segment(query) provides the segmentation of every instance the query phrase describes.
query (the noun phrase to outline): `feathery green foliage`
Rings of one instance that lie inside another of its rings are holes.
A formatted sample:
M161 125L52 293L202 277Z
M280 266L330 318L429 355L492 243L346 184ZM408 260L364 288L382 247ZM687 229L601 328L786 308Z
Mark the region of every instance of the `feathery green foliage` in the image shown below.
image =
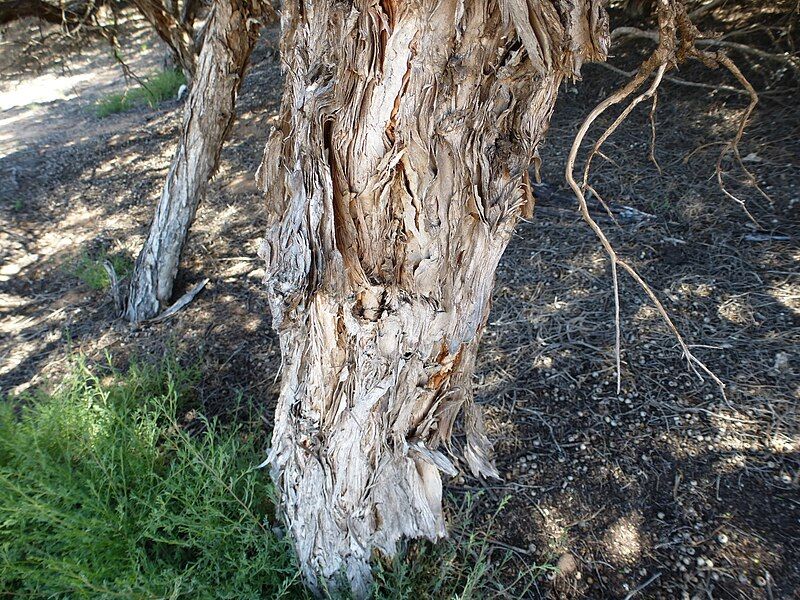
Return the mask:
M124 377L116 373L102 380L79 361L74 375L53 394L23 398L18 416L8 400L0 405L0 595L69 598L265 598L296 597L303 594L290 546L271 532L272 489L265 474L251 468L262 461L264 449L258 446L254 432L240 427L221 427L198 416L190 434L176 416L192 381L192 374L170 361L160 367L134 367Z
M147 105L154 109L159 103L175 97L180 86L186 83L183 73L179 70L165 70L146 79L143 84L127 90L123 93L114 93L106 96L97 102L95 107L98 116L102 118L117 113L125 111L137 106Z
M94 291L101 291L107 289L110 285L110 281L109 276L103 265L103 261L107 260L111 263L118 278L121 279L130 274L133 268L133 263L128 256L121 254L110 255L103 253L96 258L91 258L86 252L80 256L74 269L74 275Z

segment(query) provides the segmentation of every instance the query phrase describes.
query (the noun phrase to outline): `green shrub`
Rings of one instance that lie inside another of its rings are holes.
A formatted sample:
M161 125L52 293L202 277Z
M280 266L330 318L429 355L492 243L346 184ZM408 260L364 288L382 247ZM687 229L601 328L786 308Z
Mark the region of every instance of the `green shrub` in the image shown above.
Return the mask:
M82 254L75 265L74 274L78 278L91 289L97 291L101 291L107 289L110 285L110 279L108 273L102 264L107 260L111 263L118 278L121 279L130 274L133 268L133 263L130 258L122 254L109 255L103 251L97 258L92 258L86 253Z
M96 111L99 117L104 117L146 104L153 108L165 100L175 97L180 86L186 83L183 73L179 70L165 70L143 81L143 84L129 89L122 93L114 93L108 95L96 103Z
M127 93L117 93L110 94L97 101L95 107L97 116L103 118L113 114L122 112L131 108L132 104L128 96Z
M190 435L175 416L192 379L172 362L160 368L134 368L124 377L116 373L102 381L80 362L74 375L53 394L25 398L17 416L9 401L0 407L0 596L71 598L265 598L294 597L302 591L289 544L276 538L270 530L272 489L265 474L251 468L263 460L264 449L254 442L255 436L240 427L222 428L197 416L197 435Z

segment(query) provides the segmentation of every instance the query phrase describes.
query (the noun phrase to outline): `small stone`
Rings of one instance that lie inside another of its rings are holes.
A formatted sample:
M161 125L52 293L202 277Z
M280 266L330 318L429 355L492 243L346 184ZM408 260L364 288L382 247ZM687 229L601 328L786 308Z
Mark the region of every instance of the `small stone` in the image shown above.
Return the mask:
M724 533L720 533L717 537L717 541L722 545L724 545L728 543L729 539L729 537Z
M577 570L577 563L575 559L571 553L565 552L559 559L556 566L559 572L563 575L569 575L575 573Z
M765 578L761 576L757 576L755 579L755 582L757 586L762 587L766 586L766 582L767 583Z
M785 352L778 352L775 357L774 362L772 369L777 372L783 372L788 370L790 363L790 355Z

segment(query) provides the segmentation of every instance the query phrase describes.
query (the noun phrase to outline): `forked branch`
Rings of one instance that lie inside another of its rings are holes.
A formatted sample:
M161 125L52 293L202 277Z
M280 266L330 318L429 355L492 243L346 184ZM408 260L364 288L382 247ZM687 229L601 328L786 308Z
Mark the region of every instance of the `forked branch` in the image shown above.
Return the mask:
M644 291L676 339L690 368L702 379L703 372L718 385L724 396L724 384L704 363L693 354L653 289L626 260L619 256L602 229L590 214L584 193L591 188L587 179L593 157L600 154L603 143L615 132L637 105L655 95L667 71L690 58L698 59L710 67L722 66L732 73L751 98L733 139L725 145L717 165L717 175L723 192L744 207L744 203L727 191L722 184L721 162L727 154L732 154L756 187L755 178L744 166L738 149L746 124L758 100L756 92L741 72L729 58L721 52L714 53L698 50L695 44L699 33L687 15L683 6L678 0L659 0L656 8L659 32L653 36L658 46L626 84L597 105L583 122L573 142L566 165L566 178L578 201L581 215L597 236L611 261L615 308L615 353L617 372L617 391L621 391L621 334L618 274L617 267L624 269ZM652 76L652 82L644 91L633 97L619 115L600 135L590 149L585 162L582 183L578 183L574 175L575 163L581 146L592 124L611 107L625 101L641 89Z

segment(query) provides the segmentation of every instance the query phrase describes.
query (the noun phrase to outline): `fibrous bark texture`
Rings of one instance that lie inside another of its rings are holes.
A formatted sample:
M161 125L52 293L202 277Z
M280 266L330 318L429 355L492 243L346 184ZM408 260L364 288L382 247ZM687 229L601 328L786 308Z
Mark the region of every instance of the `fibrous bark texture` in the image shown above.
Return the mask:
M369 561L374 550L393 555L401 538L440 538L446 534L441 505L443 473L452 474L460 453L473 473L496 477L479 409L473 403L471 381L479 339L488 315L495 270L520 215L531 211L533 200L526 172L545 133L561 79L577 74L582 61L604 59L608 37L605 14L599 0L354 0L293 0L284 4L282 49L286 80L281 125L270 137L259 174L271 219L262 248L274 326L279 334L283 358L281 390L276 414L270 460L285 516L309 585L336 585L342 575L358 597L367 594L370 578ZM462 452L457 453L450 438L460 414L464 432Z
M252 49L257 39L262 6L258 1L238 0L221 0L215 3L199 60L197 74L186 104L182 132L146 242L136 262L130 285L126 318L133 322L152 318L164 308L170 299L182 249L197 207L205 193L208 181L216 169L221 148L234 119L236 96Z

